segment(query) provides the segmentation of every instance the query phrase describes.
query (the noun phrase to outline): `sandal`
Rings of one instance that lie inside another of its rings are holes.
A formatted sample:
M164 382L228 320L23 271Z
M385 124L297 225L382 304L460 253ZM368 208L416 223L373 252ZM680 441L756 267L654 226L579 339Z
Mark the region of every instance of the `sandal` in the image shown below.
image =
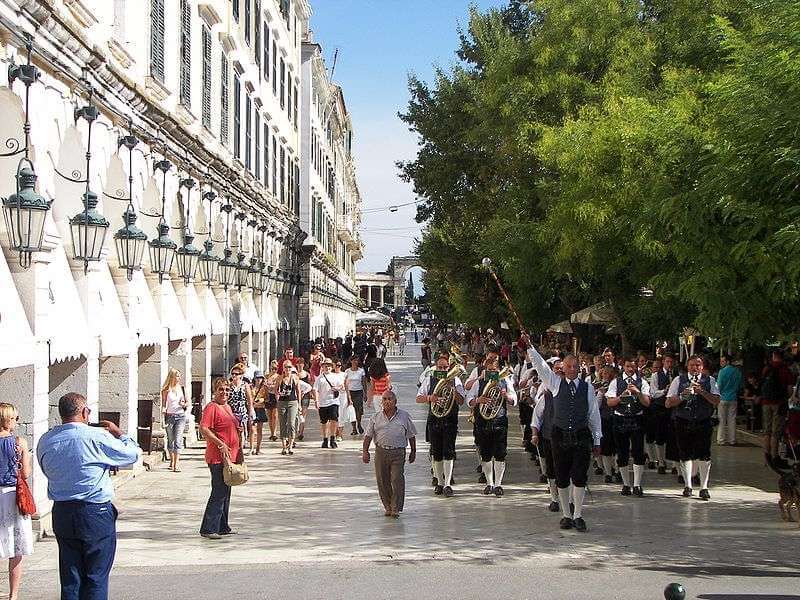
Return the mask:
M286 448L283 448L281 452L282 455L286 455L287 453L287 452Z

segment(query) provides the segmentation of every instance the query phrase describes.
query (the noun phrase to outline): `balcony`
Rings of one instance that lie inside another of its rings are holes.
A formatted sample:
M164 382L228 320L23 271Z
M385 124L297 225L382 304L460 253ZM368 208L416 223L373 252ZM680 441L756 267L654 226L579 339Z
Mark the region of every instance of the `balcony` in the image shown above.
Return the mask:
M337 219L337 230L339 239L349 245L353 243L355 235L353 219L351 215L339 215Z

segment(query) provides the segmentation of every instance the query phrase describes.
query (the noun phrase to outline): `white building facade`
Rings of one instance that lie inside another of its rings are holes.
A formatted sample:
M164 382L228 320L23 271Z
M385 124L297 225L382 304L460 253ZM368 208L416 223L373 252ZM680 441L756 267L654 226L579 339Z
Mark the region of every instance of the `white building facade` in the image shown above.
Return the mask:
M0 231L0 384L20 411L22 430L34 447L43 433L58 422L57 401L68 390L86 395L94 417L115 420L146 449L159 419L159 391L170 367L182 371L187 392L197 404L209 401L212 377L225 374L241 351L262 369L287 346L310 334L300 326L316 287L342 294L347 316L353 299L354 224L342 235L338 218L360 204L349 150L350 126L339 90L326 89L333 97L335 139L327 143L337 176L328 195L317 172L310 179L311 158L305 155L312 125L304 87L306 46L311 8L307 0L0 0L0 135L0 193L8 214L21 214L16 174L25 155L37 177L34 191L48 204L41 244L20 251L19 217L3 220ZM132 213L137 219L128 232L139 229L148 237L140 265L116 250ZM83 201L88 189L97 196L98 227L106 236L89 249L87 228L75 228L90 212ZM326 234L310 222L304 184L328 205ZM49 512L44 478L36 465L32 487L41 513ZM40 76L26 84L24 67L30 61ZM322 248L336 259L336 269L327 263ZM348 317L334 317L343 326Z
M307 235L303 248L303 279L309 287L300 304L300 324L301 336L311 340L321 337L343 337L355 330L355 317L359 307L354 265L363 257L363 243L358 232L361 222L362 201L357 182L353 154L353 124L347 109L342 88L331 81L322 56L322 49L310 35L302 45L301 93L301 137L300 226Z

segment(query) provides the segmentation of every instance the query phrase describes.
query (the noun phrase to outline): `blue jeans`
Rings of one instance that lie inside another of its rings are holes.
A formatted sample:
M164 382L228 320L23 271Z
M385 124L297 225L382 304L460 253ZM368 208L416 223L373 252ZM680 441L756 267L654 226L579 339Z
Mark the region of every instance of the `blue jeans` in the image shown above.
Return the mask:
M167 440L167 452L179 453L182 446L183 435L186 425L187 417L183 414L167 414L165 417L165 424Z
M213 533L222 534L229 533L231 530L228 523L228 517L231 493L231 487L225 484L223 474L223 464L208 464L211 475L211 491L204 514L200 530L200 534L209 534Z
M107 600L109 576L114 561L116 548L116 525L117 511L111 502L101 503L89 503L81 501L55 502L52 512L53 528L59 548L59 570L61 589L61 600Z

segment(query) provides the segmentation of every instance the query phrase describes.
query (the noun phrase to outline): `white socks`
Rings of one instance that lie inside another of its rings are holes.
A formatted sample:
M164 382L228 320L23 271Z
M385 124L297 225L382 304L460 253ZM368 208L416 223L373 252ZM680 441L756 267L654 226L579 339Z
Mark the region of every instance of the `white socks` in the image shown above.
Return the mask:
M656 445L656 453L658 461L659 466L667 467L665 445Z
M485 476L488 486L494 487L494 478L493 467L492 462L482 462L481 464L483 472Z
M497 461L493 459L492 463L493 462L495 474L495 486L501 486L503 477L505 470L506 465L505 461Z
M558 488L558 493L560 505L562 512L562 516L568 518L572 518L572 515L570 513L570 491L569 487L565 488Z
M608 456L602 455L602 462L603 466L604 474L608 476L612 475L614 471L614 456Z
M551 500L555 502L559 501L558 489L556 485L556 479L548 479L548 483L551 495Z
M708 489L709 477L710 475L711 461L698 461L699 465L699 469L701 480L701 489Z
M573 518L577 519L578 518L582 517L582 508L584 500L585 494L585 487L571 486L573 491L573 497L574 509Z
M451 486L452 477L454 465L454 460L443 460L444 482L443 486L446 487Z
M692 488L692 483L693 461L689 460L682 463L684 482L685 487Z
M623 485L630 487L631 482L630 481L630 473L628 465L619 466L619 470L623 481Z
M644 465L638 465L634 464L633 466L634 480L634 484L633 482L634 487L641 487L642 483L642 478L644 470Z
M442 461L435 461L432 463L433 467L433 472L434 476L437 480L437 485L442 486L444 485L443 480L444 482L444 474L443 465Z

